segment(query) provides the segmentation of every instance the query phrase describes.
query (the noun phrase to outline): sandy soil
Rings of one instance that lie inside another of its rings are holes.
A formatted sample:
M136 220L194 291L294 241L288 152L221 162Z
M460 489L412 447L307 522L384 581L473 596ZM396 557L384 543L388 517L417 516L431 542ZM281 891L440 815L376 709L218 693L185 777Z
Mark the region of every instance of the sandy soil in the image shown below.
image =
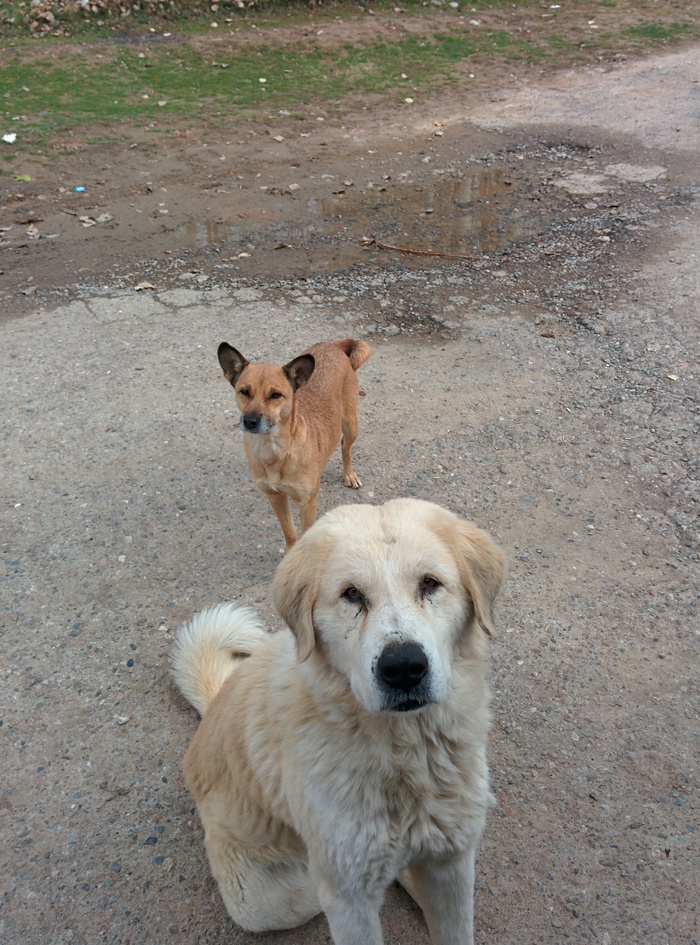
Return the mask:
M136 136L121 153L66 156L51 172L65 192L17 200L26 239L7 231L1 357L3 383L2 624L6 652L0 724L5 761L0 806L0 940L4 943L328 943L323 918L294 933L246 936L227 920L205 862L201 831L182 781L180 760L197 720L168 681L167 654L176 626L202 605L233 598L257 607L275 627L268 582L282 551L278 523L248 481L232 396L216 364L216 345L225 338L251 357L286 359L316 340L357 333L376 349L362 371L361 431L354 457L365 486L358 495L342 487L339 456L326 471L319 509L410 494L440 502L490 530L509 554L509 574L493 643L494 729L490 756L497 797L478 860L476 942L698 943L698 860L697 381L700 280L697 194L700 181L700 50L690 49L649 60L630 60L529 80L523 75L395 112L359 108L292 136L286 124L228 140L187 137L161 161L149 156ZM426 943L421 916L400 890L391 889L383 916L386 943ZM84 228L72 213L114 219ZM69 190L76 181L89 187L83 202Z

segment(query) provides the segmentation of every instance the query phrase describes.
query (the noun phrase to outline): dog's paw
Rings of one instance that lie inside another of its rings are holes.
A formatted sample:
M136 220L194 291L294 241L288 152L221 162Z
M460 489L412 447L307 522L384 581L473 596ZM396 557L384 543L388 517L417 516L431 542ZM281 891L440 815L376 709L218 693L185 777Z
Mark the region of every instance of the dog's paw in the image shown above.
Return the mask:
M351 472L353 473L344 475L344 483L347 487L351 488L358 489L362 486L362 482L356 474L357 473Z

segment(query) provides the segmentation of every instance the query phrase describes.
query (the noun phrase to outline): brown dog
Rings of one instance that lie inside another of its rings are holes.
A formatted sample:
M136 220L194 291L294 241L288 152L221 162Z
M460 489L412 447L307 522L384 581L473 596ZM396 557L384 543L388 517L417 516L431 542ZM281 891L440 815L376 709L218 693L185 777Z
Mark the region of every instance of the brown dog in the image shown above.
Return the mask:
M284 366L261 363L252 365L235 348L224 342L218 347L218 357L225 376L234 388L240 410L245 447L251 478L258 489L266 495L281 525L287 549L298 539L289 498L299 505L302 534L315 522L321 473L340 441L345 485L357 489L362 485L352 466L351 450L358 433L357 410L359 390L355 372L371 355L371 348L361 340L346 339L314 345Z

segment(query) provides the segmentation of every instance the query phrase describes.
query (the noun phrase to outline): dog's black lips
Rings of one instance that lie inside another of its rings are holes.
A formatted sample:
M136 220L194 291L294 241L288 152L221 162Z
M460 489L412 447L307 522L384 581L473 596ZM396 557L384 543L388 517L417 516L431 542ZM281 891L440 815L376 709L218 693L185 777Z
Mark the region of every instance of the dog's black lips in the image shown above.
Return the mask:
M414 711L423 707L428 704L425 700L410 699L403 702L396 704L391 707L391 711L403 712Z

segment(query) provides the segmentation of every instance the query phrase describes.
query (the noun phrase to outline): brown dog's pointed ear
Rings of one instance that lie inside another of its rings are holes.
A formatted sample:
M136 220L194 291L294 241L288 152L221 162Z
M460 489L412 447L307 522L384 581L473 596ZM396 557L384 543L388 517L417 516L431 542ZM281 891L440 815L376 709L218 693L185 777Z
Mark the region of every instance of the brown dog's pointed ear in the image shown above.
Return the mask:
M286 554L276 571L272 586L273 600L278 611L296 637L298 658L301 663L308 659L316 645L315 630L313 620L313 608L318 595L319 584L317 562L323 559L319 557L318 543L303 535Z
M283 366L283 370L289 381L294 391L304 386L312 375L315 368L315 360L313 356L309 354L305 354L295 358Z
M468 522L460 521L453 533L456 540L457 559L463 586L473 602L475 618L486 633L490 635L494 632L493 605L504 581L505 573L505 555L487 533Z
M234 386L238 378L249 363L240 353L239 351L231 346L227 342L222 342L218 348L218 359L225 376L230 383Z

